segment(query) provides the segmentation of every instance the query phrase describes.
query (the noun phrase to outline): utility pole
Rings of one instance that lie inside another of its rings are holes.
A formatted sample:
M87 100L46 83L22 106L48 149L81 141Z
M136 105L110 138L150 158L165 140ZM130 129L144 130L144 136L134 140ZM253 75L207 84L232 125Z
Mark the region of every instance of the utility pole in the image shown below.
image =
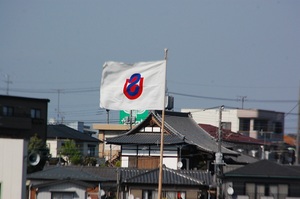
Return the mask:
M6 95L9 95L9 84L12 84L12 81L10 81L10 76L7 74L5 75L6 77L5 83L7 84L6 93Z
M223 155L221 150L222 142L222 112L224 109L224 105L223 105L219 107L219 119L218 136L218 151L215 155L215 173L216 177L217 189L216 198L218 199L222 199L222 184L221 180L222 174L222 165L224 164L223 161Z
M57 100L58 102L57 107L57 111L56 109L57 113L57 123L63 123L63 116L62 118L61 116L60 113L61 115L60 108L60 95L62 91L61 89L57 89L57 95L58 93ZM60 122L60 117L61 117L61 121Z
M247 97L248 96L239 96L239 100L243 101L242 102L242 110L244 108L244 104L245 100Z
M298 129L297 133L296 146L296 154L295 152L296 159L295 164L298 165L299 165L299 152L300 148L299 150L300 135L300 89L299 87L299 92L298 107Z

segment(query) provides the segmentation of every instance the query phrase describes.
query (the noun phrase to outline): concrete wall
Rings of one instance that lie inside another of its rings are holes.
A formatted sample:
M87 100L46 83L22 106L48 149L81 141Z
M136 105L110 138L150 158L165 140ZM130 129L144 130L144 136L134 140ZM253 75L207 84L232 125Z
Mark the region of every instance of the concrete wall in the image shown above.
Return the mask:
M0 199L26 199L26 181L27 159L27 141L20 139L12 139L0 138L0 174L1 194Z

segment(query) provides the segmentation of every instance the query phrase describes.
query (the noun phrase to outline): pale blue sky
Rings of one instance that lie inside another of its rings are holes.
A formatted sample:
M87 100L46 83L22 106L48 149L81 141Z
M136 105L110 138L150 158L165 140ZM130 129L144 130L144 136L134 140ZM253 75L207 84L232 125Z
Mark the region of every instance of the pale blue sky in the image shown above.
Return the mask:
M99 108L99 89L102 67L105 61L135 62L160 60L164 58L164 48L168 48L167 83L169 92L183 95L174 94L176 111L182 108L205 108L222 105L241 108L241 102L236 100L241 96L247 96L244 107L271 110L289 113L286 117L286 133L293 133L297 131L297 101L299 97L300 75L300 1L296 0L261 1L249 0L181 1L177 0L159 1L105 1L51 0L0 0L0 94L6 94L8 75L10 79L9 90L10 95L44 98L50 99L49 107L49 118L57 118L58 90L61 90L59 108L66 122L77 120L84 121L88 124L102 122L106 122L106 112ZM118 114L111 113L111 122L118 120ZM189 97L184 95L194 95L200 97Z

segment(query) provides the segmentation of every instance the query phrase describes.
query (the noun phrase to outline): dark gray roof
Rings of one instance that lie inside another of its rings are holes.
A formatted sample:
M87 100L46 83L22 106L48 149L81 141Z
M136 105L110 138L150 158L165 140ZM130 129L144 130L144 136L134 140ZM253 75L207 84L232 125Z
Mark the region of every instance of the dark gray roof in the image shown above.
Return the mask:
M56 139L56 138L61 139L69 139L77 141L94 142L101 142L98 139L90 136L74 129L62 124L57 124L59 125L48 125L47 132L47 138Z
M117 137L113 138L108 138L107 141L108 144L152 144L160 144L161 136L161 134L159 133L136 133L134 134L127 134L121 135ZM174 135L166 135L165 133L164 138L164 144L167 145L179 144L184 143L184 141L176 136Z
M233 163L240 164L246 164L253 163L259 161L259 159L246 154L240 153L240 155L238 156L224 156L224 159L226 163L228 163L235 164Z
M52 167L46 167L44 170L29 174L27 176L28 179L50 180L64 180L68 179L86 181L97 181L95 182L103 181L107 181L108 179L95 175L92 174L85 171L80 170L80 167L77 167L77 169L72 168L74 167L62 166L54 166Z
M195 185L196 186L202 185L203 186L208 186L211 182L211 176L209 172L199 171L200 170L195 171L191 171L175 170L168 168L164 166L163 169L163 182L161 182L165 185L180 185L184 186L186 185L191 186ZM123 179L123 183L128 184L158 184L159 172L159 168L155 168L157 169L149 170L142 170L138 172L140 173L135 173L135 175L130 176L128 172L129 172L129 170L125 170L121 170L121 172L125 172L126 175L126 179L122 174ZM130 170L132 172L134 170Z
M195 145L201 149L208 152L214 152L212 153L218 152L218 146L216 141L205 131L201 128L199 126L191 116L189 113L175 112L170 112L166 111L165 114L165 127L172 133L180 137L184 137L185 141L190 144ZM233 154L237 155L238 153L228 149L222 146L221 149L222 153L229 154ZM154 117L159 120L160 124L162 120L161 116L161 112L156 112L152 114L154 115Z
M223 175L226 177L236 177L241 178L239 177L260 178L279 178L284 179L282 178L295 179L300 179L300 172L295 169L293 169L288 166L281 165L275 162L268 160L261 160L256 162L234 170L226 173Z
M50 186L55 185L69 183L78 185L82 187L87 188L94 187L95 185L96 184L87 183L82 181L67 179L65 180L57 180L44 183L35 184L31 187L36 188L41 188Z

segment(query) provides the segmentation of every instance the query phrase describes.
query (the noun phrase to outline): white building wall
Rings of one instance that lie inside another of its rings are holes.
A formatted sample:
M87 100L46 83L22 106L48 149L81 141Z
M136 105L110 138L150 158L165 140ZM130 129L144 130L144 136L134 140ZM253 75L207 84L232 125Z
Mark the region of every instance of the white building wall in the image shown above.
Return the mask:
M74 192L74 198L77 199L85 199L87 194L85 188L72 183L64 183L66 184L61 184L50 186L43 188L39 188L38 190L37 199L48 199L52 198L51 196L51 192Z
M166 167L174 169L177 169L178 158L177 153L177 148L175 147L167 147L169 148L165 148L163 152L163 156L165 156L163 159L163 163ZM135 148L130 149L129 147L127 150L122 150L121 165L123 167L128 167L129 165L129 160L128 156L137 156L136 152ZM151 149L150 152L148 148L147 150L139 149L137 152L138 152L138 156L160 156L160 149L158 146L155 150Z
M197 123L206 124L212 125L218 127L219 125L219 109L205 109L207 110L201 109L181 109L181 112L190 112L192 116L192 117ZM239 130L239 120L237 116L237 110L235 109L224 109L222 112L222 122L230 122L231 124L231 128L230 130L234 132L238 132Z
M57 140L48 140L46 141L47 145L48 146L50 151L49 152L51 155L51 157L55 157L59 156L57 154L57 146L58 148L57 144Z
M28 142L22 139L10 139L0 138L0 180L1 188L0 192L1 194L1 198L6 199L26 199L26 181L27 159L27 148Z

